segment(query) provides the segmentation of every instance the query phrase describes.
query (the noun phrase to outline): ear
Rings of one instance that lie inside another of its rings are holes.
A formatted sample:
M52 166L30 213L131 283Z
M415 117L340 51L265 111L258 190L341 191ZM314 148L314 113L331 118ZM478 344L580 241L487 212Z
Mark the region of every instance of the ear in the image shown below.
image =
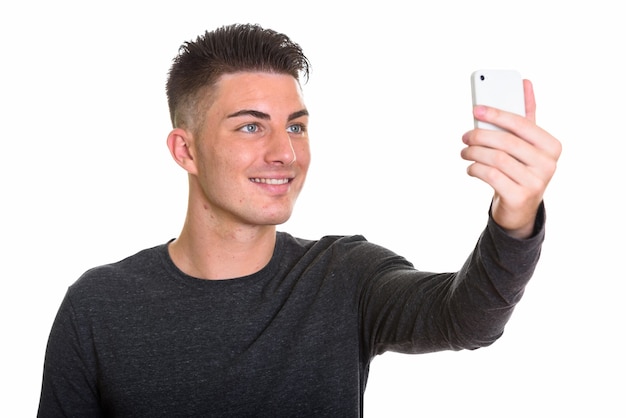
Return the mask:
M191 146L193 141L193 136L186 130L180 128L176 128L171 131L167 138L167 146L173 158L176 162L178 164L190 174L197 174L197 169Z

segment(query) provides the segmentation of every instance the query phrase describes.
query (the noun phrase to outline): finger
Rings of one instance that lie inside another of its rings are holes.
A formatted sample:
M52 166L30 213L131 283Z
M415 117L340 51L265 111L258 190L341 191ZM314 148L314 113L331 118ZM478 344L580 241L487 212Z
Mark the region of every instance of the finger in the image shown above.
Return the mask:
M532 122L536 122L536 103L535 99L533 86L530 80L524 79L523 82L524 91L525 109L526 118L532 121Z
M546 163L544 160L549 155L529 142L520 138L509 132L501 131L481 130L477 129L468 133L464 140L468 147L485 148L496 150L512 157L516 160L528 166L540 166Z
M561 145L559 141L547 132L538 126L531 120L525 117L501 110L485 106L476 106L474 109L474 114L477 119L499 126L526 142L533 145L553 158L559 158L561 151ZM476 132L481 130L475 129L470 136L479 139L487 138L486 133L477 136ZM532 113L535 107L533 103L529 102L528 108ZM528 97L534 101L531 90ZM483 145L479 142L475 143L479 145Z
M529 198L527 194L528 190L522 185L514 181L509 177L500 171L490 166L477 162L475 162L467 167L467 174L472 177L479 179L491 186L495 193L497 195L506 200L512 206L519 206L523 205L523 201Z
M541 153L536 153L528 152L531 163L528 164L508 152L498 149L479 146L471 146L462 150L461 155L463 159L476 162L482 175L473 175L475 168L470 169L469 174L487 181L492 187L496 188L493 182L494 176L502 174L512 182L516 184L534 189L541 187L541 183L547 183L552 175L553 171L554 165L548 157ZM533 148L527 145L531 150ZM493 170L494 172L486 171Z

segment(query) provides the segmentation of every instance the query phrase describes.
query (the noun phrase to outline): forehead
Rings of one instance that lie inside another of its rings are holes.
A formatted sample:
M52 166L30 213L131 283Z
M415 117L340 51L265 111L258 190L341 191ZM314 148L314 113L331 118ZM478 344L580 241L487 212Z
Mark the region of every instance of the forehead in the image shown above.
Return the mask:
M213 91L210 109L218 107L225 112L243 108L250 108L265 110L285 108L289 111L304 109L304 102L301 87L297 79L290 75L264 72L239 72L220 76Z

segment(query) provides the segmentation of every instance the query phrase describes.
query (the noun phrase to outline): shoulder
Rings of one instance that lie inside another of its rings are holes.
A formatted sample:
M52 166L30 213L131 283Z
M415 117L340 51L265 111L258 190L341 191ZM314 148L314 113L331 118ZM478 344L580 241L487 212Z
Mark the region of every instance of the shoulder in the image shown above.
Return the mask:
M305 253L322 253L330 251L349 251L350 249L372 245L361 235L328 235L316 240L297 238L285 232L278 232L277 250L304 254Z
M142 250L130 256L116 262L102 265L89 269L79 277L77 281L72 284L69 289L70 294L77 296L100 295L105 295L113 289L117 293L122 292L129 287L134 287L141 286L142 282L158 274L158 271L162 271L164 265L163 260L167 253L167 244L162 244L157 246Z
M371 242L361 235L328 235L316 240L311 240L294 237L286 233L279 233L279 246L284 254L292 254L299 258L330 258L353 264L357 263L363 267L377 265L391 260L406 265L411 265L404 258L399 256L391 250Z

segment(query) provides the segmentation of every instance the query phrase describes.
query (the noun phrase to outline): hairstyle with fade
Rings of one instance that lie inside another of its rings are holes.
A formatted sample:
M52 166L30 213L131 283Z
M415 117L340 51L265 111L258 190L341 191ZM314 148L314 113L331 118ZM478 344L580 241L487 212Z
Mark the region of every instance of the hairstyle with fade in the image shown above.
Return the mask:
M222 75L245 71L257 71L292 75L299 82L301 74L308 81L310 64L299 45L293 42L284 34L252 24L234 24L221 27L197 37L196 41L189 41L182 44L169 71L166 87L170 116L173 127L195 130L203 124L203 111L209 103L203 98Z

